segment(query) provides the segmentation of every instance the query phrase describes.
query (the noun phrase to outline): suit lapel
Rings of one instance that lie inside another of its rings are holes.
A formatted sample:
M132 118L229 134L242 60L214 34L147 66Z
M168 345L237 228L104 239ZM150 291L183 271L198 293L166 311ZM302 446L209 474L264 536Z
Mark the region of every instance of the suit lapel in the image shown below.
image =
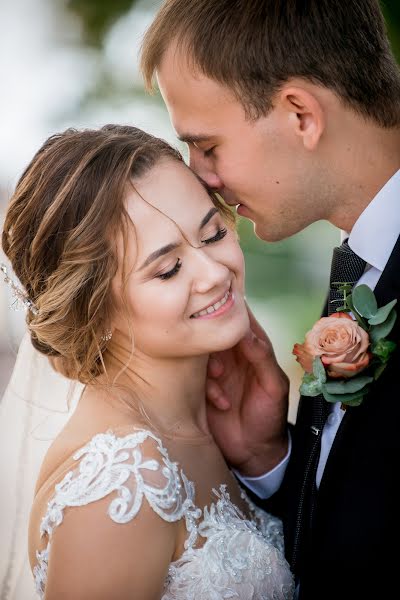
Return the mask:
M399 331L400 327L400 236L399 236L384 271L381 276L375 289L375 294L378 302L378 306L382 306L396 298L398 299L398 304L396 308L398 314L398 318L394 328L393 333Z
M397 297L399 306L396 306L398 317L394 327L391 333L388 337L393 339L400 343L399 335L400 331L400 236L399 236L388 262L379 280L374 292L379 306L383 306ZM333 473L335 469L335 462L343 460L343 444L347 438L347 432L351 426L352 421L357 418L357 411L363 410L367 410L367 406L351 407L347 409L333 443L324 472L320 486L325 488L330 471ZM351 452L351 445L346 451Z

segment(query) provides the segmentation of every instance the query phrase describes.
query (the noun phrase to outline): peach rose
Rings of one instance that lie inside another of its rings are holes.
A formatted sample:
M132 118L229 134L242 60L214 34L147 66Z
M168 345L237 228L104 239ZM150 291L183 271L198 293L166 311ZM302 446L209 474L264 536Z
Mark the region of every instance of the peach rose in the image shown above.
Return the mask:
M319 356L329 376L333 378L350 378L359 373L369 365L371 354L368 350L370 344L368 333L363 329L346 313L339 312L327 317L321 318L306 335L304 344L294 344L293 353L305 371L311 373L314 358Z

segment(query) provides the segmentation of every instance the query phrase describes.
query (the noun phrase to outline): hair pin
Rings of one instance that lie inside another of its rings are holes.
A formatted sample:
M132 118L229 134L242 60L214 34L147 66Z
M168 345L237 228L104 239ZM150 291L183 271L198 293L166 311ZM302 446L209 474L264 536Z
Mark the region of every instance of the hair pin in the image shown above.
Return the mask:
M4 275L4 282L11 288L13 297L16 299L10 307L14 310L18 310L21 305L27 310L30 310L35 316L38 312L37 308L24 291L12 281L8 274L7 268L5 264L1 262L0 269Z
M111 330L109 329L104 332L105 333L101 336L101 340L104 342L107 342L111 340L112 336L113 335Z

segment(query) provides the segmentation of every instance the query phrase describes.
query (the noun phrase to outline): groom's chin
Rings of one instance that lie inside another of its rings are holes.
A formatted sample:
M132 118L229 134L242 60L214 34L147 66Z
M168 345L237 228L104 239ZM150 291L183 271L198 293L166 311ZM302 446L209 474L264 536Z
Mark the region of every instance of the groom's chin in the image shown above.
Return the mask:
M280 228L275 228L270 225L262 224L253 221L254 227L254 232L257 237L262 240L268 242L277 242L288 237Z
M299 227L290 226L290 222L276 224L260 222L253 221L254 227L254 232L257 237L262 240L266 242L278 242L288 238L294 235L303 229Z

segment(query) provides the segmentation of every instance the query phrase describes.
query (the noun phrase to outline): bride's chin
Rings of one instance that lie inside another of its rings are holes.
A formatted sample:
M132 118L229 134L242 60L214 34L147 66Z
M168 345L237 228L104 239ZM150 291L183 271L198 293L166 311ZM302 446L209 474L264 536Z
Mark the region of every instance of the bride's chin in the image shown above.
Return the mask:
M211 351L212 352L222 351L227 350L236 346L239 342L246 334L249 330L250 325L247 310L243 315L236 327L230 327L229 335L225 339L225 336L220 336L218 342L219 347Z

